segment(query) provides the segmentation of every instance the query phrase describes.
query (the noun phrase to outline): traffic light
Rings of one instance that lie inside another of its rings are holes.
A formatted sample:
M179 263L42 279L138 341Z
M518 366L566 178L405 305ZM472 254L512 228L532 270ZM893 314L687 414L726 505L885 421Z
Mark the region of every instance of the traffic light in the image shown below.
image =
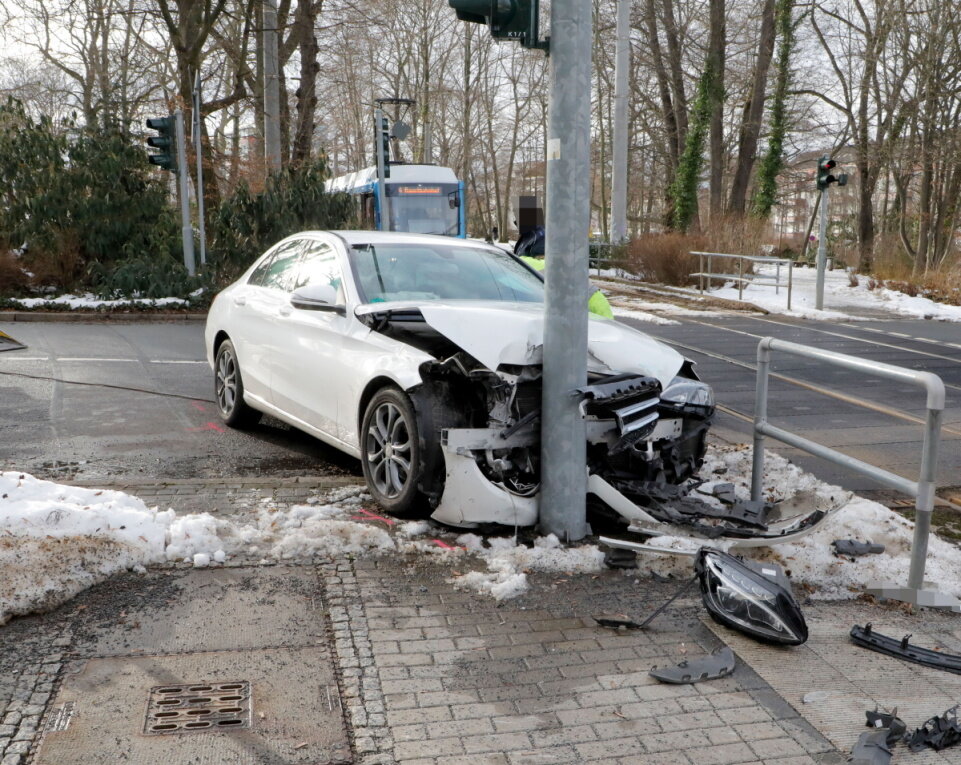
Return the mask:
M150 118L145 121L148 129L157 131L160 135L148 137L147 144L152 148L159 149L161 153L151 154L148 157L149 162L166 170L178 173L176 149L176 123L174 115L158 118Z
M840 173L836 176L831 172L837 165L836 160L823 156L818 160L817 177L817 189L823 191L832 183L836 183L840 186L846 185L847 181L847 174Z
M539 0L448 0L450 6L455 10L457 18L463 21L486 24L490 27L491 35L496 39L508 39L520 41L523 47L548 49L548 41L539 41Z

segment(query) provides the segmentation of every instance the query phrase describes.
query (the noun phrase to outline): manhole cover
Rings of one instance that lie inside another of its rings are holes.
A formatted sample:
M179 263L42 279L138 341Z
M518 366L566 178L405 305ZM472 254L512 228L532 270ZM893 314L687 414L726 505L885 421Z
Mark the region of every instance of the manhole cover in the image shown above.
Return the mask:
M251 694L249 681L233 681L229 682L155 686L150 691L144 733L149 735L174 734L251 727Z

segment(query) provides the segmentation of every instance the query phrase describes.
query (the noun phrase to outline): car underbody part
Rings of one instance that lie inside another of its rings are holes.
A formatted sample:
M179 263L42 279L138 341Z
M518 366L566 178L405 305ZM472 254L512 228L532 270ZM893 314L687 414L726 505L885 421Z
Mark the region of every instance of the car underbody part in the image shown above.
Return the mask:
M889 746L893 746L896 742L905 737L907 726L897 715L897 708L894 708L890 713L882 712L877 708L873 711L870 710L866 711L866 726L877 729L885 729L888 731L886 739Z
M781 568L777 564L740 559L726 553L708 548L700 548L695 559L695 573L700 582L703 603L711 615L718 622L762 641L788 645L800 645L808 639L808 629L803 615L791 592L789 581Z
M26 348L27 346L14 339L14 338L2 331L0 331L0 352L5 351L17 350Z
M621 569L637 569L637 554L632 551L616 548L609 548L605 550L604 563L608 568Z
M906 635L900 640L895 639L873 631L870 622L863 627L854 624L849 635L854 643L863 647L907 661L961 675L961 656L948 654L941 652L915 646L909 643L910 635Z
M848 761L851 765L888 765L892 757L891 747L887 740L887 730L882 729L862 733L854 747L851 756Z
M849 539L839 539L830 543L834 546L836 555L843 555L855 557L871 554L879 554L884 552L885 548L883 544L867 542Z
M958 720L957 705L945 711L942 715L931 718L906 738L907 746L914 752L920 751L927 747L939 751L961 742L961 725Z
M724 646L713 653L702 657L687 659L672 667L653 667L648 674L663 683L678 684L695 683L700 681L720 678L733 673L736 665L734 654L730 647Z

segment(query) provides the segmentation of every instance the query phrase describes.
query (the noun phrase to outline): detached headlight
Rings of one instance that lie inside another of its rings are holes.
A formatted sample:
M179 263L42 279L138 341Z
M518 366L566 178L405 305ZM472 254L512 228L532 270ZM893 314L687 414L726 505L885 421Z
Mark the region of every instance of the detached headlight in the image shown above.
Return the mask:
M761 640L789 645L798 645L807 641L808 631L804 617L791 592L786 578L778 565L747 563L720 551L703 548L698 553L695 564L705 607L716 621Z
M699 381L676 376L661 394L661 401L676 408L685 409L689 407L697 411L710 415L715 407L715 400L712 388L708 385Z

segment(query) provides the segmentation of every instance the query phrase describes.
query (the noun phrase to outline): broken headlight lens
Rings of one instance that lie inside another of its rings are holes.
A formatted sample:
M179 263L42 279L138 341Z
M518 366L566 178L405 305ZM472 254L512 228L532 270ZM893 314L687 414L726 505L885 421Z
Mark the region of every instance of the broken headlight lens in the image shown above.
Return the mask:
M775 564L760 564L756 570L737 558L719 551L701 548L695 561L695 570L699 579L704 605L716 621L761 640L789 645L803 644L808 636L807 626L801 611L788 587L786 577Z
M661 402L678 409L695 411L708 415L713 413L715 406L715 400L713 389L708 385L699 381L676 376L661 394Z

